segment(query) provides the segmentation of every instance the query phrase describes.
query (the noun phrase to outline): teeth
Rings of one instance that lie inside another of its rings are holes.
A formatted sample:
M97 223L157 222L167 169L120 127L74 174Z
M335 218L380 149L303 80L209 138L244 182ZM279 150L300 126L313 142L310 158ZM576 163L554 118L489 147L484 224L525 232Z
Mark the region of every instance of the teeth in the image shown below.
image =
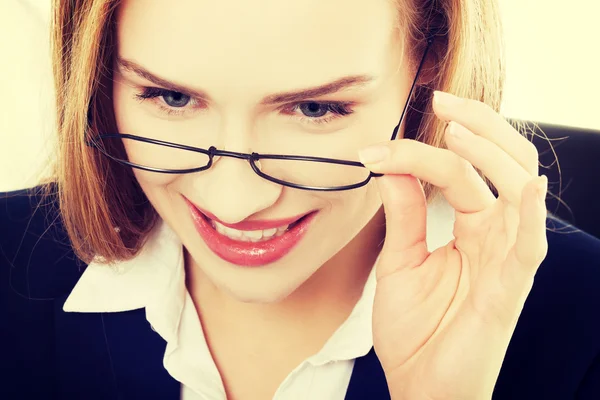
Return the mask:
M249 238L252 239L256 239L258 240L262 238L263 236L263 232L262 230L258 230L256 231L245 231L242 233L242 231L237 231L243 234L241 235L243 236L244 235Z
M278 228L270 228L272 229L267 229L262 231L262 236L265 237L269 237L275 235L275 232L276 234Z
M217 231L223 235L235 240L250 242L257 242L266 240L283 235L289 227L289 225L276 228L272 228L264 230L243 231L227 227L218 222L211 220L211 224Z
M239 230L237 230L227 227L221 225L223 229L227 236L234 238L241 238L242 234Z

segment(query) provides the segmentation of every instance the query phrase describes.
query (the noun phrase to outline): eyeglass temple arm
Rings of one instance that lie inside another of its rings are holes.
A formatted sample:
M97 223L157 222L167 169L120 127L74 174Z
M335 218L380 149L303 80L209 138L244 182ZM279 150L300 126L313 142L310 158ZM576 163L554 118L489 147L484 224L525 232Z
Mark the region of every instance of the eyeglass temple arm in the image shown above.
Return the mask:
M418 80L420 73L425 62L427 54L431 45L433 42L434 34L431 34L427 39L427 45L419 65L408 95L399 121L395 128L394 127L393 133L390 140L396 140L398 132L403 120L413 94L414 89Z

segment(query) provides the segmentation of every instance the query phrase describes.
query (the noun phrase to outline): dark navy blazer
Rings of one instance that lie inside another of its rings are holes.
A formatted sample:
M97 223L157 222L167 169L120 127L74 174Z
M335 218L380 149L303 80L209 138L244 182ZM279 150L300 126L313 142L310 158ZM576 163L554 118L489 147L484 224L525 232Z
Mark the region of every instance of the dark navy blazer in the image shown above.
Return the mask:
M62 311L63 304L86 265L75 257L57 214L55 199L37 208L39 197L27 190L0 195L0 399L86 399L180 399L180 384L169 375L162 363L166 343L148 324L143 309L114 313L67 313ZM557 399L600 400L600 240L549 218L549 253L539 270L511 341L494 392L493 400L550 400ZM389 399L386 381L376 354L372 351L356 361L346 397L350 400L369 399Z

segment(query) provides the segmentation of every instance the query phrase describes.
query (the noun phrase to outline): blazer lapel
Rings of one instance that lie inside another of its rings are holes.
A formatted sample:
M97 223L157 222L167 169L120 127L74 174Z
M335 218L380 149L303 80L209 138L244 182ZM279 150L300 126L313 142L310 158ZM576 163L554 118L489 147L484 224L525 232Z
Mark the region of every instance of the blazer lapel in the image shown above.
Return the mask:
M380 363L373 348L364 356L356 359L346 395L344 400L362 400L366 399L379 400L389 400L390 396L386 379Z
M144 309L114 313L62 313L62 301L59 308L56 320L57 368L60 398L113 399L129 399L134 398L176 400L180 400L180 383L170 376L162 364L166 343L157 333L152 330L146 318Z
M85 398L91 400L143 398L147 399L180 400L181 384L169 375L163 365L163 360L166 343L157 333L152 330L146 318L144 309L114 313L66 313L61 310L63 301L57 302L56 317L57 370L59 386L59 398ZM383 370L373 348L364 356L356 359L348 388L344 400L386 400L390 399L387 383Z

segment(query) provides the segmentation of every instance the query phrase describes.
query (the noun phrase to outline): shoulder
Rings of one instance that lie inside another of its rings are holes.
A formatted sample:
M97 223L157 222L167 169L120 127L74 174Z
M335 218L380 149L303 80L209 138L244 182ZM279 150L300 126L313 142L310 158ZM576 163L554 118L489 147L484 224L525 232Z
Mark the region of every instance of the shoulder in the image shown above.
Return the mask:
M560 306L560 310L576 312L577 315L584 316L583 311L591 312L600 309L600 249L600 240L580 230L557 219L549 218L547 236L549 246L547 256L536 274L534 288L528 301L533 304L543 304L546 308L551 305ZM600 336L598 338L600 344Z
M538 328L552 329L543 333L545 338L578 340L578 346L570 350L575 351L579 348L596 354L600 352L600 282L600 240L559 220L549 218L547 236L549 245L547 256L536 274L533 288L527 300L523 313L523 323L530 321L539 323ZM534 329L533 323L530 328Z
M53 298L67 294L72 289L86 265L75 256L60 217L55 185L51 187L50 195L44 197L41 185L33 188L0 193L0 269L2 273L3 287L7 282L13 294L32 299Z
M52 394L56 383L56 315L61 312L64 300L79 278L85 265L75 257L59 217L56 196L42 196L41 187L27 189L0 194L0 319L2 327L0 345L0 373L4 379L0 389L0 398L54 398Z
M510 343L496 387L496 398L545 398L549 399L576 398L587 399L600 394L600 387L593 382L600 382L600 253L600 240L552 217L548 221L548 254L536 274L533 287L526 301ZM582 393L596 393L591 397Z

